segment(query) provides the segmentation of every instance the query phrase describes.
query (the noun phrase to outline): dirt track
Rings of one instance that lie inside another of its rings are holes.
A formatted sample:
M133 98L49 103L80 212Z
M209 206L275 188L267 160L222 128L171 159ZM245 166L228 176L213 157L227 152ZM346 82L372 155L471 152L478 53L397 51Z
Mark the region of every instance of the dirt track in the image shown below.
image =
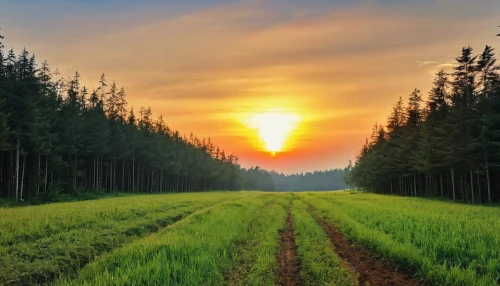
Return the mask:
M350 264L359 275L359 283L361 286L368 285L373 286L377 285L381 286L385 285L390 286L397 286L401 285L408 286L415 286L419 285L416 279L403 272L399 272L389 265L389 263L382 258L376 258L371 256L366 249L360 245L349 242L340 231L339 231L327 220L318 216L314 216L323 229L331 241L334 246L334 250L339 256Z
M280 232L280 243L278 255L277 259L279 266L279 285L284 285L288 286L297 285L304 285L300 273L300 266L297 251L297 247L295 243L295 237L293 229L293 217L289 208L287 211L287 221L286 228Z

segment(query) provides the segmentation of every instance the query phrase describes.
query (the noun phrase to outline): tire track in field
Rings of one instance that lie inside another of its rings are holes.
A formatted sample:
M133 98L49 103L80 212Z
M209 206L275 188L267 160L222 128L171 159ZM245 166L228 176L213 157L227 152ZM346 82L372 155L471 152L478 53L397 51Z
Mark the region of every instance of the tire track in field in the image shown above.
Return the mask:
M114 229L109 229L112 234L122 234L122 240L113 245L106 241L96 246L95 254L91 256L83 255L75 253L73 257L74 261L65 269L58 268L38 273L28 273L7 281L5 281L5 285L20 285L43 284L49 284L58 278L65 276L68 278L74 278L77 273L89 263L94 260L98 259L102 255L131 243L139 239L158 232L188 217L194 213L200 211L207 209L221 203L217 202L206 205L202 205L197 208L184 211L175 215L166 215L156 218L150 223L139 224L122 230ZM168 211L179 210L186 206L174 206L168 209ZM82 244L82 247L87 247L94 244ZM0 285L4 285L2 281L0 281Z
M419 286L418 281L407 273L399 272L395 269L382 257L377 258L371 256L367 250L361 245L349 242L343 234L326 219L314 213L314 207L309 206L308 210L322 228L332 242L334 251L339 257L347 262L359 275L359 286L371 285L392 286Z
M247 259L247 254L250 247L256 247L256 242L248 239L239 245L238 246L240 249L241 260L240 260L227 271L225 272L224 277L224 285L241 285L247 276L251 269L252 265ZM249 223L246 229L247 233L251 233L252 229L252 223L258 219L254 211L254 215L252 219ZM268 206L273 203L269 203L263 208L268 208Z
M257 247L257 242L251 237L246 240L246 241L239 245L241 258L238 262L225 272L224 277L224 281L222 285L242 285L250 272L252 267L255 262L248 257L248 253L250 248ZM247 228L247 233L253 233L252 225L258 218L265 213L260 211L254 211L257 213L250 222ZM268 209L275 205L275 201L271 201L263 207L264 210Z
M290 208L287 211L286 228L280 231L280 244L277 258L279 267L279 280L278 284L285 286L304 285L302 278L300 274L300 265L298 257L297 248L295 241L295 236L293 226L293 217Z

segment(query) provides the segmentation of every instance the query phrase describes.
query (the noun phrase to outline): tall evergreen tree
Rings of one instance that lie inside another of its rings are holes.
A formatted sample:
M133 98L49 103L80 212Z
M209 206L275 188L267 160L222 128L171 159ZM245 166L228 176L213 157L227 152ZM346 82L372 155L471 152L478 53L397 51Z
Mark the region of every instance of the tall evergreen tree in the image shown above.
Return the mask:
M385 139L375 137L372 131L371 142L363 144L357 156L355 164L346 176L350 184L363 188L368 191L387 192L404 195L439 196L470 203L492 202L500 200L500 193L496 190L500 183L500 174L498 168L500 160L500 75L493 48L487 45L480 55L475 56L471 47L464 47L461 54L456 60L453 73L449 75L442 71L437 73L425 107L419 107L422 100L419 90L414 90L410 97L407 109L403 113L403 104L401 98L391 112L387 125Z
M98 88L90 92L81 84L80 75L77 71L74 76L63 81L58 72L52 73L46 60L38 67L34 56L24 48L17 58L13 50L5 54L3 48L3 37L0 37L0 196L20 199L33 196L44 196L59 192L92 191L160 192L169 191L199 191L213 189L240 189L244 175L235 156L218 157L213 151L214 147L210 140L198 139L194 135L187 139L169 128L162 117L154 121L151 108L141 109L140 117L136 119L132 109L126 119L127 102L125 88L118 89L115 83L108 86L104 73L100 76Z

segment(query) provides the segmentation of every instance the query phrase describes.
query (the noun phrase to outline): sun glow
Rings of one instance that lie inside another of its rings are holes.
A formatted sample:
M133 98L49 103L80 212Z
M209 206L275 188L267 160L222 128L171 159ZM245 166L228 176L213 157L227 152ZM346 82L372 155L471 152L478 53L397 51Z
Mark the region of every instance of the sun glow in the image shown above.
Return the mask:
M259 138L264 144L265 149L271 152L272 156L275 156L277 152L283 151L286 142L292 132L297 128L301 118L296 114L286 113L278 111L269 111L256 114L250 119L250 127L257 129Z

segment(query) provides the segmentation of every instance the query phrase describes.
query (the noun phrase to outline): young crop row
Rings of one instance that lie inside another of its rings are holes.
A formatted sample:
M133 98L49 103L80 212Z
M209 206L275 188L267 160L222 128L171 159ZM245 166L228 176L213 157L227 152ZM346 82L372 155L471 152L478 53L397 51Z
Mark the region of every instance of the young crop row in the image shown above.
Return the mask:
M500 283L500 222L500 212L498 208L459 205L422 199L363 194L324 194L302 194L301 197L316 208L319 214L326 217L341 229L346 235L371 248L373 252L383 255L400 269L406 269L417 274L421 279L437 285L495 285Z
M374 255L383 255L398 271L405 270L418 276L422 283L438 285L494 285L500 283L500 212L499 208L459 205L422 199L354 193L303 193L299 194L279 193L239 192L136 196L12 209L0 208L0 284L26 284L49 282L59 285L133 285L156 284L181 285L275 285L283 283L283 279L304 285L357 285L363 278L342 259L338 257L339 252L344 258L353 247L344 240L333 245L332 227L371 250ZM286 265L290 260L295 265Z
M49 282L61 274L72 274L95 257L101 254L134 240L138 237L154 232L159 228L170 224L196 211L223 201L240 198L241 194L226 193L214 194L204 194L159 195L123 197L81 202L52 204L48 205L16 208L0 208L0 284L25 284Z
M278 258L280 235L286 225L287 210L293 212L293 227L298 248L298 258L300 262L300 274L305 285L357 285L356 278L351 271L342 267L329 240L306 208L306 204L288 194L269 194L257 193L253 196L248 195L241 199L215 205L196 212L176 223L153 234L103 255L80 271L76 279L71 277L63 277L56 281L55 285L143 285L147 284L176 285L277 285L281 282L278 273L281 266Z
M335 252L329 239L315 220L307 210L307 205L301 200L297 199L293 201L292 207L294 219L294 227L296 231L296 237L302 269L301 273L306 285L357 285L357 280L356 273L349 268L342 266L339 258Z
M274 209L265 207L271 203L272 197L251 198L247 198L231 202L219 204L200 211L159 232L121 248L88 265L80 273L76 280L61 279L55 285L213 285L224 282L225 272L240 259L240 246L250 239L252 234L248 229L254 227L260 227L253 220L275 219L265 215ZM258 267L250 270L249 276L259 271ZM264 257L264 268L269 266ZM269 273L264 269L263 274Z

